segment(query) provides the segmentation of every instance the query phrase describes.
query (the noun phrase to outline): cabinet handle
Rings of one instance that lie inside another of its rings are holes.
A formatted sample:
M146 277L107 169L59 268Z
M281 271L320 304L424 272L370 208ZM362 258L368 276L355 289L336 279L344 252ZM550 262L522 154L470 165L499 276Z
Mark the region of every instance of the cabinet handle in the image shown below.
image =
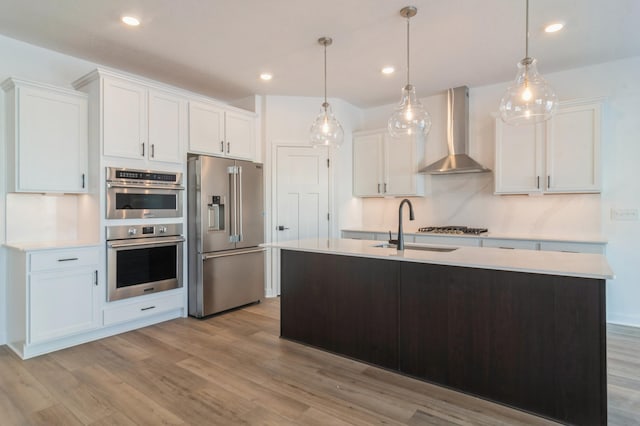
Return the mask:
M221 143L221 151L219 151L224 153L224 141L219 142Z
M143 141L141 144L142 148L142 152L141 156L143 156L144 158L145 154L145 144Z
M540 176L537 176L537 189L540 189Z
M387 183L384 183L384 193L387 193Z
M154 158L155 156L155 144L151 144L151 157Z
M95 270L94 273L94 285L97 286L98 286L98 270Z
M550 179L550 175L548 175L548 179L546 180L548 180L547 184L547 188L551 188L551 184L550 181L551 183Z
M82 187L84 190L85 186L85 175L83 172L82 177Z
M231 153L230 152L230 142L227 142L227 154Z
M75 261L79 259L76 257L74 258L66 258L58 259L58 262Z
M377 191L378 193L382 192L380 190L381 185L379 182L377 185Z
M139 310L144 311L148 310L153 309L157 306L151 306L143 308L142 308Z
M499 246L501 247L497 247L501 249L505 249L512 250L516 248L512 247L509 247Z

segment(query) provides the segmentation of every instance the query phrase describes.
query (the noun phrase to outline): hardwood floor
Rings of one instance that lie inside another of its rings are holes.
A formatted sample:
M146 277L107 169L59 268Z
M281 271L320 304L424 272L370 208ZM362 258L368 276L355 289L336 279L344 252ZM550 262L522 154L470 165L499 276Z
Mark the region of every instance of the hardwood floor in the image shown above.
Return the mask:
M474 425L555 424L538 417L284 340L279 338L279 299L267 299L264 303L205 320L187 318L175 320L31 359L23 362L5 346L0 346L0 425L57 425L215 424L308 425ZM609 425L640 424L640 330L611 325L608 330L608 357Z

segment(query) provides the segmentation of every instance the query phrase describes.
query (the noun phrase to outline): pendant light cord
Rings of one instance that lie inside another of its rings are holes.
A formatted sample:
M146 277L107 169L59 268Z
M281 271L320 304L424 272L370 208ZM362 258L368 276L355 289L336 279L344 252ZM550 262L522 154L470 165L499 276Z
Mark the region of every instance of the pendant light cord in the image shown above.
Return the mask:
M529 58L529 0L526 0L526 35L525 54L525 58Z
M324 102L323 106L326 112L327 108L327 57L327 45L325 41L324 46Z
M410 83L410 18L411 17L407 16L407 85L411 84Z

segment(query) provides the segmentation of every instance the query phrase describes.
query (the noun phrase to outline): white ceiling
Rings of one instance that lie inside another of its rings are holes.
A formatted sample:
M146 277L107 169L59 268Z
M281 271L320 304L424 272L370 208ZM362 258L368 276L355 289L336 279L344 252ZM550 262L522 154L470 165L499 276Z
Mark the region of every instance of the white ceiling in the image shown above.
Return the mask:
M359 107L370 107L397 101L405 81L405 40L406 22L398 13L403 6L416 5L419 13L411 20L411 78L419 96L427 96L458 85L477 86L515 78L516 63L524 56L524 0L160 0L0 0L0 34L226 100L241 98L254 93L303 96L323 96L322 47L316 43L320 36L331 36L335 41L328 49L328 96L341 98ZM539 70L544 73L640 55L640 0L530 0L530 54L539 61ZM545 24L555 20L566 21L566 28L559 33L546 35L542 30ZM143 23L137 28L126 27L118 20L125 14L137 15ZM391 63L399 70L392 76L383 76L379 69ZM274 79L264 83L258 77L262 71L273 72Z

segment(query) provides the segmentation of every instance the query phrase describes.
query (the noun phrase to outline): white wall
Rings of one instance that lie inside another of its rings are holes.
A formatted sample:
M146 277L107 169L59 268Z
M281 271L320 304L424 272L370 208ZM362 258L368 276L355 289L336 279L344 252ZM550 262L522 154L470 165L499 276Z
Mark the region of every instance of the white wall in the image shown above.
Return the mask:
M602 138L603 194L548 195L535 197L523 196L493 196L493 174L481 174L426 176L427 196L413 199L417 220L405 226L450 225L487 226L492 232L575 237L603 236L608 239L607 256L617 278L607 283L607 311L609 321L640 326L640 288L637 277L640 260L640 222L615 222L610 219L610 208L640 208L640 174L638 170L640 123L640 88L636 83L640 73L640 57L544 75L555 89L561 100L594 97L606 97ZM509 82L470 89L470 156L489 168L494 168L494 120L491 115L496 111L502 94ZM446 96L439 95L422 99L433 118L433 126L427 140L425 164L437 160L446 154L445 124ZM397 208L399 199L364 199L362 227L385 230L397 228ZM383 127L394 104L364 111L364 129Z

